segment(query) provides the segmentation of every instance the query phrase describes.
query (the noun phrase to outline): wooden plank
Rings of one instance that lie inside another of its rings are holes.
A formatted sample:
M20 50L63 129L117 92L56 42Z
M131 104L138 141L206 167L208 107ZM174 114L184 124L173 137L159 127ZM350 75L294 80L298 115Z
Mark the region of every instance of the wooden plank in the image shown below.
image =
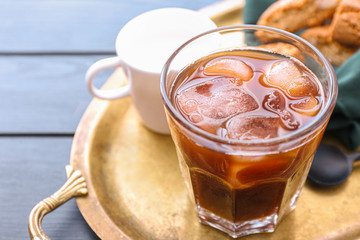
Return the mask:
M183 0L179 1L167 0L116 0L110 0L104 1L100 0L84 1L54 1L34 0L32 1L0 1L0 53L41 52L114 52L115 47L114 43L118 32L129 20L142 13L156 8L173 7L181 7L196 10L208 5L218 0Z
M89 66L97 60L108 56L101 55L95 56L48 56L6 56L0 57L0 134L15 133L19 134L24 133L30 134L35 133L63 133L70 134L75 132L78 123L87 106L92 98L85 85L85 74ZM112 72L109 70L99 74L96 80L96 85L101 86Z
M0 142L0 227L1 234L0 239L30 239L27 228L28 216L32 208L40 201L49 196L59 189L66 182L65 165L69 164L69 160L72 138L35 138L1 137ZM98 239L83 218L77 207L75 200L73 199L45 217L43 221L43 228L45 233L52 239L72 239L76 240L85 239Z

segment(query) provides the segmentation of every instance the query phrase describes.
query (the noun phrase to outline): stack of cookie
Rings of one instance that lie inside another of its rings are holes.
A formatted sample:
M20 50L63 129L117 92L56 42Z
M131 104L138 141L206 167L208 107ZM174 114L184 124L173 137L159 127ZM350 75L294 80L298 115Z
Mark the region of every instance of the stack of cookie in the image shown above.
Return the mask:
M279 0L271 5L261 16L256 24L269 26L285 30L294 33L304 29L306 30L299 35L318 48L328 59L333 64L339 66L360 48L360 0ZM272 40L271 36L260 33L257 36L262 40L268 42Z

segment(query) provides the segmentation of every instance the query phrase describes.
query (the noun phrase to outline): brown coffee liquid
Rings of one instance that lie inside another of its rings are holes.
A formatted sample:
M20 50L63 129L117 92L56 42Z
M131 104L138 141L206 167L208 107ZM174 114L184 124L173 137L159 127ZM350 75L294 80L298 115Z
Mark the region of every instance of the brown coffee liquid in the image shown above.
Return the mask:
M285 135L308 124L321 108L322 104L322 91L316 76L297 60L261 51L240 50L236 51L233 50L214 54L198 61L184 70L178 77L172 99L177 109L190 123L209 132L226 138L244 140L267 139Z
M197 61L180 72L172 89L171 98L176 110L190 123L208 132L226 139L253 141L274 138L288 134L309 124L323 106L323 93L320 83L314 74L300 62L291 58L259 50L233 50L215 53ZM183 171L188 172L189 180L198 207L235 223L259 219L274 218L281 215L293 206L310 165L313 154L322 137L322 133L316 132L313 139L297 148L284 152L245 156L240 153L219 151L212 147L199 144L178 130L175 123L170 125L173 137L178 147L180 161Z

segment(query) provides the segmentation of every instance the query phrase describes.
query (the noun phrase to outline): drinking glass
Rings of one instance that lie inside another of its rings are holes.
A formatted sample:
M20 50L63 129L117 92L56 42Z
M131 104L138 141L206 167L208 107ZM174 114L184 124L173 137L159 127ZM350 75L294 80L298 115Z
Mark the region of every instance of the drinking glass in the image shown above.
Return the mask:
M160 85L163 101L172 138L175 144L181 171L191 198L197 210L200 222L204 223L221 230L234 237L263 232L273 232L281 219L294 209L310 168L316 149L320 142L336 102L337 94L337 81L333 68L319 51L305 40L291 33L269 27L252 25L239 25L219 28L203 33L186 42L173 53L163 68ZM298 49L302 54L302 62L317 76L323 90L323 96L322 108L309 124L285 135L269 139L253 140L237 140L225 138L209 133L191 124L177 111L171 96L176 86L175 82L180 71L197 60L218 51L248 48L258 48L269 42L279 42L289 44Z

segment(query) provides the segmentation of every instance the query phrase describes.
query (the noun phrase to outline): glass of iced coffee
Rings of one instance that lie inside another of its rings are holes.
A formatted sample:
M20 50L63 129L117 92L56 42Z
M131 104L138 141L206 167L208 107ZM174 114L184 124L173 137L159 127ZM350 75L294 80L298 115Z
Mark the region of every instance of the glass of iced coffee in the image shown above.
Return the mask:
M336 101L337 93L337 81L332 67L320 52L304 40L293 34L267 27L260 26L243 25L219 28L202 34L190 40L179 48L169 59L163 70L161 80L161 90L172 138L176 146L180 167L192 200L196 207L200 221L223 231L234 237L263 232L272 232L284 216L294 209L310 168L315 151L320 142Z

